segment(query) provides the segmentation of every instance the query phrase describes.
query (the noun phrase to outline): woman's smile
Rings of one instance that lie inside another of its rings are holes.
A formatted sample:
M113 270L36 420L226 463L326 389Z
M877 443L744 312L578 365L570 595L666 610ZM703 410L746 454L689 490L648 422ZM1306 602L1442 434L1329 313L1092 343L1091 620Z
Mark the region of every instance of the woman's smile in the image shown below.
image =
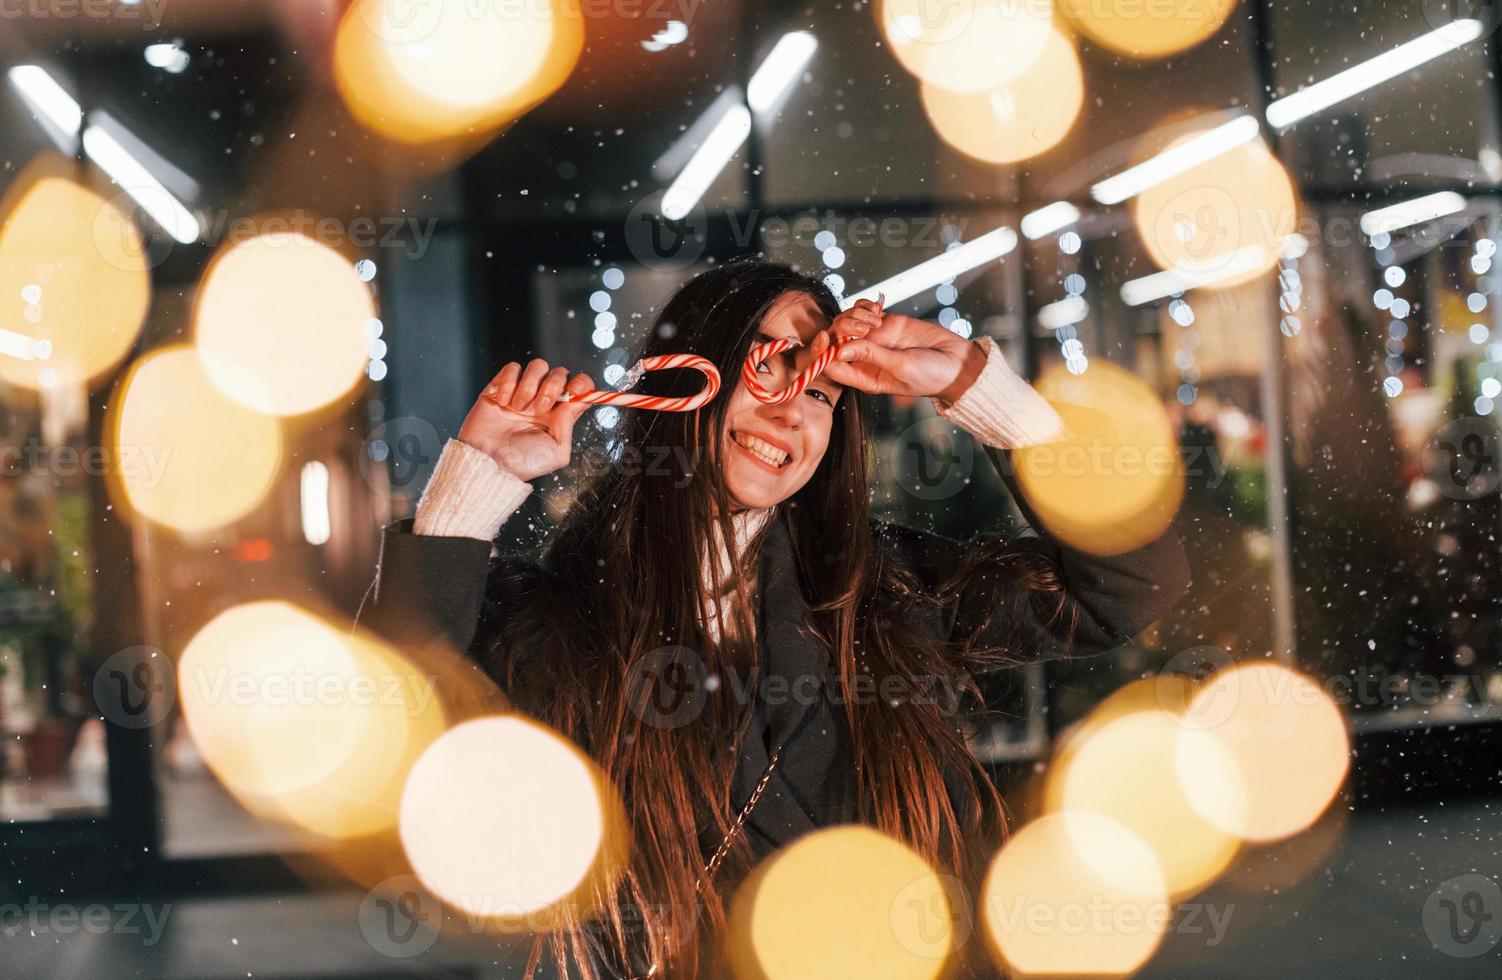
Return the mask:
M733 442L753 459L761 463L774 472L779 472L787 466L793 458L790 450L784 445L777 441L737 430L733 430L731 434Z

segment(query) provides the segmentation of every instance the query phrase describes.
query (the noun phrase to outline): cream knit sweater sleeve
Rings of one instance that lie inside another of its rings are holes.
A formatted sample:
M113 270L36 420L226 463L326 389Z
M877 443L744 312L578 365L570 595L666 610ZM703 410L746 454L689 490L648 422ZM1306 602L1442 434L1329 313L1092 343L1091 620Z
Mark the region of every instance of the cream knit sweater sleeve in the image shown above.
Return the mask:
M946 406L936 397L931 399L937 414L964 429L985 445L1003 449L1011 449L1059 440L1068 435L1063 420L1050 404L1008 365L999 347L991 337L982 337L975 342L987 352L986 364L974 383L953 404Z
M417 505L413 534L448 537L469 537L489 542L494 539L505 520L518 509L533 487L502 468L488 455L456 439L449 439Z

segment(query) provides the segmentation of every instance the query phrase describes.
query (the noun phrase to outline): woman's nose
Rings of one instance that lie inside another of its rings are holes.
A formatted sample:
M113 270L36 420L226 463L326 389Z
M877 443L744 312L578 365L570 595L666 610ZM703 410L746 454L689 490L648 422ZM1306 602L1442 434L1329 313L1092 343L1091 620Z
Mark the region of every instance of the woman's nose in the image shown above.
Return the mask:
M803 420L802 394L788 401L778 404L763 404L760 409L766 418L788 428L799 428Z

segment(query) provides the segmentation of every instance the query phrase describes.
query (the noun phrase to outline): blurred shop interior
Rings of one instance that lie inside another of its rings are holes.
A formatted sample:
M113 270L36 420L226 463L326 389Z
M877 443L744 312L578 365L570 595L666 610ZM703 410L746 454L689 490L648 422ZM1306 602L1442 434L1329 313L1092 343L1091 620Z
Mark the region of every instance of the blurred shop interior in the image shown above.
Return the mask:
M147 699L209 625L258 602L347 625L371 581L383 525L409 515L444 442L501 363L538 356L616 385L673 287L714 264L755 252L821 275L842 298L899 282L898 310L998 344L1047 394L1095 377L1112 389L1122 439L1167 445L1181 465L1157 490L1191 556L1193 590L1171 614L1115 653L997 675L975 744L1005 791L1017 829L1053 811L1074 764L1135 773L1123 807L1150 825L1172 763L1145 761L1158 731L1092 753L1086 735L1165 696L1162 680L1261 664L1317 689L1341 723L1281 735L1307 761L1279 789L1295 825L1188 857L1175 896L1236 911L1218 942L1176 926L1117 973L1147 976L1494 976L1496 956L1457 956L1432 937L1425 898L1456 875L1502 871L1496 813L1502 726L1502 556L1498 556L1502 327L1496 253L1502 209L1502 120L1492 8L1392 0L1329 4L1206 0L1157 19L1126 3L952 4L698 0L526 3L523 17L461 0L305 0L53 3L0 13L0 447L0 769L1 901L156 901L174 908L161 944L119 935L5 934L0 973L17 976L521 976L523 944L459 929L411 959L387 955L360 933L361 878L322 856L321 819L259 811L219 778L184 709L193 692ZM872 514L960 538L1016 528L1020 513L979 448L920 401L876 398ZM503 530L503 544L541 543L571 501L583 467L610 455L619 409L585 415L570 469L545 479ZM1098 495L1131 494L1103 475Z

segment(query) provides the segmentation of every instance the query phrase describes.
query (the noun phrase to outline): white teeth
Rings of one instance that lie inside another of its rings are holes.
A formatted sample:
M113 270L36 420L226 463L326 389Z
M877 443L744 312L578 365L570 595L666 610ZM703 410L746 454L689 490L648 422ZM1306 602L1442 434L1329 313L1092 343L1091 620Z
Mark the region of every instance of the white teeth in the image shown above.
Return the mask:
M790 460L790 454L754 436L744 433L738 432L734 434L737 443L757 457L772 466L780 467Z

